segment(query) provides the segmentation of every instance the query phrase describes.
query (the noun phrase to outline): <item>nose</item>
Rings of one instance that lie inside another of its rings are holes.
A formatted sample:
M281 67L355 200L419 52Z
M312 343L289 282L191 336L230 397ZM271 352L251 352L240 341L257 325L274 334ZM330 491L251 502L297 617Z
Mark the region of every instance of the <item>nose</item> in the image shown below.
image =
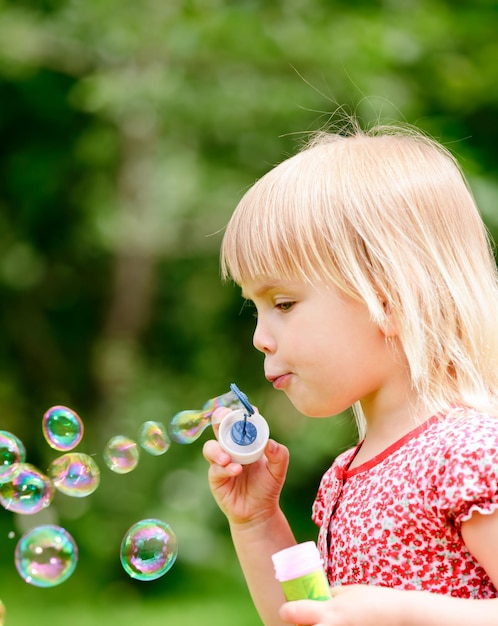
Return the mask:
M275 351L276 345L275 340L269 331L267 327L263 324L261 316L259 316L253 336L253 344L256 349L261 352L265 354L269 354Z

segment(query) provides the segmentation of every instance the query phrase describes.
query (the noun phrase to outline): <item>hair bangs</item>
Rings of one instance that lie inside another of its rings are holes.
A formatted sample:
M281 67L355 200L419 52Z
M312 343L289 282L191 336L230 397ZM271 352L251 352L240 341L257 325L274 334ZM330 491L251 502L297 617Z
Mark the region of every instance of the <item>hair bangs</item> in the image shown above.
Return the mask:
M237 214L237 218L231 221L226 230L221 251L221 268L223 279L231 278L239 285L263 276L267 277L278 276L288 280L301 274L301 269L295 259L288 244L287 234L280 228L275 228L276 224L271 221L268 228L260 226L252 218L246 219L247 215L242 211Z
M221 250L221 271L224 278L231 277L236 283L241 284L262 276L270 278L274 276L289 280L298 279L313 283L326 279L336 282L340 275L334 275L331 250L324 241L320 205L320 200L313 191L312 179L307 171L306 162L302 163L302 154L297 154L266 174L249 189L239 203L226 229Z

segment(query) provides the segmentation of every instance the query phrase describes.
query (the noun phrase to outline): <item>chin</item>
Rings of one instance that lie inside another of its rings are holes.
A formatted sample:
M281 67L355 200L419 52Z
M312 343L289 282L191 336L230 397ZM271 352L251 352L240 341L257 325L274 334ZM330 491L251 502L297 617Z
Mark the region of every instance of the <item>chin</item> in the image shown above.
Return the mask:
M314 419L323 419L332 417L337 414L336 413L324 412L315 412L311 413L304 413L305 416Z
M298 411L303 415L310 418L326 418L331 416L334 414L326 410L322 407L310 406L309 404L303 403L301 404L292 402L297 411Z

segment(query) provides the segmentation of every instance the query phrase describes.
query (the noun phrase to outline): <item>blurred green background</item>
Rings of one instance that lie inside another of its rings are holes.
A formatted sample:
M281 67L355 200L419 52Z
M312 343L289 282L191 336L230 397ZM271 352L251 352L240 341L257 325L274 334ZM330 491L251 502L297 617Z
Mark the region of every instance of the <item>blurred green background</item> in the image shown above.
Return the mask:
M41 437L41 418L47 407L64 403L78 412L85 423L85 437L78 450L94 455L102 470L101 488L84 500L57 495L51 507L39 515L21 517L0 509L0 596L7 608L7 626L159 624L242 626L258 623L231 547L224 518L210 497L201 449L209 433L190 446L173 445L163 457L142 456L136 471L116 476L101 461L105 442L116 433L134 437L144 420L169 421L178 410L198 408L236 382L269 420L273 436L289 446L292 460L282 502L299 540L316 538L309 512L321 473L356 437L349 416L320 421L303 418L263 380L261 358L250 345L254 322L234 286L220 284L217 254L223 228L244 190L275 164L297 151L307 133L336 120L337 107L356 113L363 122L400 120L417 125L445 143L459 158L492 233L498 234L498 3L493 0L266 0L37 0L0 1L0 428L14 432L27 445L28 461L44 469L56 455ZM14 546L25 528L48 521L62 524L74 537L81 553L75 574L64 584L44 591L23 583L14 566ZM124 573L118 559L120 541L132 522L155 516L171 524L179 539L179 558L170 573L152 583L135 582Z

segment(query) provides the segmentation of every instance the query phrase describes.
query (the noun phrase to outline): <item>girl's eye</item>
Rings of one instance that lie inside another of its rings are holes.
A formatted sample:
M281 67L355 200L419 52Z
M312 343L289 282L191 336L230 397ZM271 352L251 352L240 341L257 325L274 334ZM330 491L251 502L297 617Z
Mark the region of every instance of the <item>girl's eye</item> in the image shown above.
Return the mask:
M280 302L275 305L275 307L283 312L287 312L288 311L292 308L295 303L292 301L283 301L285 302Z

